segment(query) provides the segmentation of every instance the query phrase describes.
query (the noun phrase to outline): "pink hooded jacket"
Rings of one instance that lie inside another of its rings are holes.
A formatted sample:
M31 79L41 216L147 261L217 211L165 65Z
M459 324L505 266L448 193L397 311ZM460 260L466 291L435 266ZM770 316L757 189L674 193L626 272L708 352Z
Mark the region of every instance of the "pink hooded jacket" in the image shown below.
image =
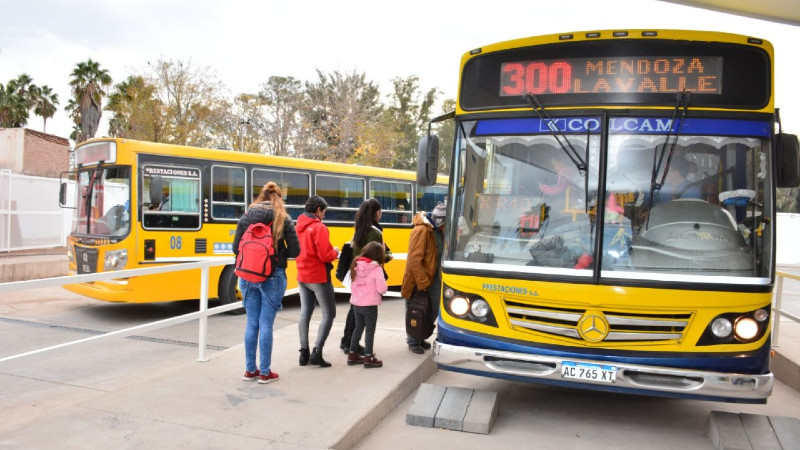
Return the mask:
M351 293L350 303L357 306L367 306L380 305L382 301L382 295L386 293L388 289L381 266L375 261L369 261L365 258L359 258L356 263L355 270L357 275L350 285Z

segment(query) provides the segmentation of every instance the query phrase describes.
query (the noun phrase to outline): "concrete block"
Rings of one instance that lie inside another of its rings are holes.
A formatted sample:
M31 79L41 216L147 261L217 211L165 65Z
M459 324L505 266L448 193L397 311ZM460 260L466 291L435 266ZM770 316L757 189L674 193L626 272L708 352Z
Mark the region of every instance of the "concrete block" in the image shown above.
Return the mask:
M492 391L479 391L474 392L468 407L464 418L462 431L474 433L489 434L497 415L498 408L497 405L497 393Z
M783 449L795 449L800 448L800 421L796 418L792 417L770 416L769 419L771 425L779 442Z
M474 391L471 389L452 387L447 387L441 404L436 414L434 422L434 427L444 428L459 431L463 429L463 420L466 414L467 409Z
M433 427L435 418L443 398L447 389L445 386L434 385L426 383L422 383L418 389L413 402L406 415L406 423L410 425L429 427Z
M752 450L750 443L741 420L738 414L718 411L712 411L709 415L707 422L707 435L716 449L721 450Z
M764 450L783 450L773 430L768 417L763 415L749 414L740 413L739 415L751 446L755 449Z

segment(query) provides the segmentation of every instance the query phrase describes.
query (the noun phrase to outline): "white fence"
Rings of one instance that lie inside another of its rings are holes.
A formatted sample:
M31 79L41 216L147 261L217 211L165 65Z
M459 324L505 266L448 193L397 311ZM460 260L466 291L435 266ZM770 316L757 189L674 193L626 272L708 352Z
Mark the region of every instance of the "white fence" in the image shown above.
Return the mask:
M124 337L145 331L149 331L198 319L199 323L198 361L206 361L207 317L242 307L241 301L208 309L208 299L209 267L234 264L234 258L217 258L205 261L170 265L141 269L133 269L121 271L69 276L5 283L0 283L0 293L10 292L27 289L63 286L63 285L115 279L194 269L201 268L201 289L200 308L198 312L192 313L82 339L11 356L0 358L0 363L5 361L19 358L64 347L77 345L113 337Z
M58 247L66 246L66 237L70 230L73 210L59 208L58 201L60 180L56 179L15 174L8 170L0 170L0 252Z

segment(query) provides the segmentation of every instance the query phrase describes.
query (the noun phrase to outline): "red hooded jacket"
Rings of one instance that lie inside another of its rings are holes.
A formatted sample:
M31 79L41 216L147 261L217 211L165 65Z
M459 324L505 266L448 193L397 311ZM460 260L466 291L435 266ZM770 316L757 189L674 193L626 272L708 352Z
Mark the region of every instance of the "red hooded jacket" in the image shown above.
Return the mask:
M296 257L297 275L298 282L307 283L325 283L331 281L330 275L331 263L338 258L338 253L330 243L328 229L314 214L304 213L297 218L296 228L300 244L300 254Z

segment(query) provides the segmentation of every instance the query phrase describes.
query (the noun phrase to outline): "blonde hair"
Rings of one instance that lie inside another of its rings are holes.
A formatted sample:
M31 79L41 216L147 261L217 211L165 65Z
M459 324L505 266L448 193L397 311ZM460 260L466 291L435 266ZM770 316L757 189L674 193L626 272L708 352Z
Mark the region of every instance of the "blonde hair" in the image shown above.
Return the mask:
M274 242L277 250L279 240L283 240L283 233L285 220L288 215L286 212L282 197L282 192L277 183L270 181L263 186L259 194L250 207L263 202L269 202L274 212L274 217L272 227Z

